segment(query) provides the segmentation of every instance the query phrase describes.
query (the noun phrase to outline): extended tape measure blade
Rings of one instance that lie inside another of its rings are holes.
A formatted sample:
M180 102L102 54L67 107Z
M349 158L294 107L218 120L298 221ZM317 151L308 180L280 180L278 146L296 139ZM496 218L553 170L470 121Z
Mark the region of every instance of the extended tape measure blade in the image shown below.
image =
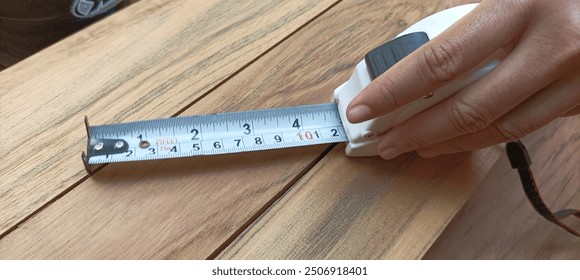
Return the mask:
M256 151L341 142L348 141L335 103L293 107L190 116L179 117L96 126L87 126L88 137L86 163L90 165L117 162L148 160Z

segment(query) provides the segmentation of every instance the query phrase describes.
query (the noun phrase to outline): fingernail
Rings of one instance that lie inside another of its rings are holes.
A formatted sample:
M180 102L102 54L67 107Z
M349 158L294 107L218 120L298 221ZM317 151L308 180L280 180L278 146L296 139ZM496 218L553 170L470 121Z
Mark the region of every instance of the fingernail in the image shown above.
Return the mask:
M356 105L347 112L347 116L349 121L354 123L359 122L361 122L367 120L371 112L371 110L369 106L365 105Z
M397 149L393 148L387 148L380 151L380 157L386 160L389 160L394 158L400 155L400 153Z

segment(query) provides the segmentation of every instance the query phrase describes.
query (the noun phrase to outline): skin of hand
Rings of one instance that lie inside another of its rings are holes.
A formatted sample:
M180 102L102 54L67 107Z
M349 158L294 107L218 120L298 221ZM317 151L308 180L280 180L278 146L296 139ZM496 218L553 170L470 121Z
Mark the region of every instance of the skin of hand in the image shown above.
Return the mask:
M518 139L538 129L557 118L580 113L580 0L488 0L481 3L472 11L438 36L406 57L372 82L350 103L347 109L347 119L353 123L362 122L391 112L403 105L421 98L477 65L499 49L503 50L507 55L491 72L449 98L394 127L381 137L378 147L379 155L385 159L391 159L403 153L415 150L423 157L433 157L439 155L473 150Z

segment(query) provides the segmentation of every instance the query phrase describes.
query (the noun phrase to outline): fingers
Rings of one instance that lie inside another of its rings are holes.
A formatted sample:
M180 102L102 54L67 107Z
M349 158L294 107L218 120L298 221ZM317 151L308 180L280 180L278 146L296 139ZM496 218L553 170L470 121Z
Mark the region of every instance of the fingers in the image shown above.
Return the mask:
M480 4L470 13L432 40L405 58L371 83L349 104L347 116L349 120L354 123L374 118L392 111L401 106L425 95L473 67L497 50L512 41L521 33L525 26L527 12L514 1L489 1Z
M463 135L453 139L432 145L425 148L420 148L417 152L424 157L431 157L439 155L479 149L485 147L518 139L542 127L554 119L563 115L567 115L571 111L580 109L580 71L579 71L553 83L536 94L502 117L486 128L471 134Z
M537 47L537 42L548 36L539 32L531 32L511 53L504 61L488 74L460 92L392 129L383 136L379 143L379 153L383 158L388 159L395 157L402 153L422 148L457 137L483 130L496 120L539 91L570 70L569 56L556 56L552 54L560 50L554 41L554 46L544 45ZM554 118L563 115L560 111Z

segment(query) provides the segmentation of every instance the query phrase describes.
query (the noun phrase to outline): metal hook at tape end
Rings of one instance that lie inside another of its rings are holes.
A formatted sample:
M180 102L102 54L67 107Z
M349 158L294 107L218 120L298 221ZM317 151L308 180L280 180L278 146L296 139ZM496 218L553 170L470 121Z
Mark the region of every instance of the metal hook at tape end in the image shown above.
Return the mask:
M81 158L85 168L86 172L90 175L94 175L94 171L91 167L88 162L88 159L85 152L83 151L81 155Z

